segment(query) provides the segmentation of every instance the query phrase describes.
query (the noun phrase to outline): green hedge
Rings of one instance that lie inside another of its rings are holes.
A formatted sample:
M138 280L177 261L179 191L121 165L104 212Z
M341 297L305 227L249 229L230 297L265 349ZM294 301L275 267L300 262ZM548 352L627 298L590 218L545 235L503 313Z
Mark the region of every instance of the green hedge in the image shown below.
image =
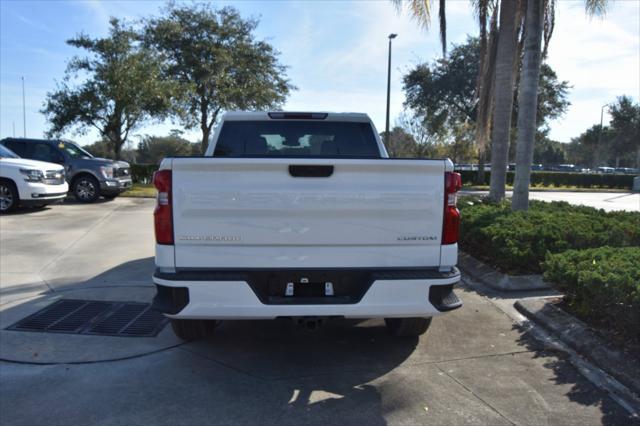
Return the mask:
M461 211L461 223L460 244L461 248L474 256L484 260L503 271L513 273L540 273L547 252L558 253L572 249L593 248L603 246L640 246L640 214L631 212L607 212L584 206L574 206L564 202L547 203L538 201L531 201L529 212L512 212L508 203L494 204L462 198L459 204Z
M640 247L611 248L610 246L585 250L571 250L556 254L548 254L544 263L544 279L553 284L565 293L566 306L571 312L587 320L617 331L624 336L640 340Z
M531 184L534 186L541 186L545 187L556 186L566 186L582 188L602 188L625 189L632 189L634 175L612 174L595 174L581 173L536 171L531 173ZM471 185L476 184L477 171L457 171L461 174L463 185ZM506 175L508 185L513 185L515 173L510 171ZM490 181L490 172L485 172L484 185L489 185Z
M158 170L158 165L152 164L131 164L131 169L132 179L134 183L151 183L154 171Z

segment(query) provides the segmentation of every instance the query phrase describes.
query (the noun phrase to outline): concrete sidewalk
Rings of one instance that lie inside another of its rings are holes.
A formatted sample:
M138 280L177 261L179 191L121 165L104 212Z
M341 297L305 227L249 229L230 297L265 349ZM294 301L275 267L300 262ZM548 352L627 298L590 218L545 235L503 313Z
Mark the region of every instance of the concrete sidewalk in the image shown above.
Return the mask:
M600 209L607 211L621 211L640 212L640 193L617 193L595 192L568 192L551 191L547 192L541 191L530 191L530 199L544 201L563 201L577 205L583 205ZM472 191L464 190L459 193L462 195L474 195L483 196L488 195L488 191ZM510 198L512 195L512 191L507 191L506 196Z
M0 352L5 361L0 361L0 421L1 425L137 424L371 424L631 424L627 411L585 378L560 354L538 344L490 300L464 285L458 292L465 304L463 308L435 319L429 332L420 339L396 339L388 335L381 320L357 321L334 320L314 334L298 329L289 321L225 321L209 341L182 343L167 328L154 338L133 338L17 332L3 329L10 323L60 297L111 300L149 301L153 294L149 278L153 268L152 200L118 199L112 202L88 206L71 204L0 218Z

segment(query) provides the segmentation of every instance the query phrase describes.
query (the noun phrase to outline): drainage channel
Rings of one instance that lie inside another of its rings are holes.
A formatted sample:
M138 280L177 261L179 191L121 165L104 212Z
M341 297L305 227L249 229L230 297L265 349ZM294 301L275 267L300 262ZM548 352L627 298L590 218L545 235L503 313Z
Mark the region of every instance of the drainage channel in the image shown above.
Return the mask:
M107 336L130 337L155 337L164 327L168 320L160 313L151 309L151 305L147 303L102 301L71 299L61 299L8 327L7 330L18 331L74 334Z

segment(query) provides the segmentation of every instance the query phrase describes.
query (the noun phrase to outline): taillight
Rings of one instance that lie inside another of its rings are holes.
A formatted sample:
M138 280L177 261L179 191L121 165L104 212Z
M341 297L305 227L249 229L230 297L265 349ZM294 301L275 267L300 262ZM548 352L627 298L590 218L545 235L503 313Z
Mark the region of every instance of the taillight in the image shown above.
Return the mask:
M172 212L172 177L171 170L159 170L154 173L153 178L153 183L158 192L157 197L157 203L154 212L154 221L156 241L159 244L172 245L174 242L173 235Z
M444 214L442 240L442 244L450 244L457 243L459 235L460 214L457 208L457 192L462 188L461 176L459 173L449 172L445 172L445 186L444 209Z

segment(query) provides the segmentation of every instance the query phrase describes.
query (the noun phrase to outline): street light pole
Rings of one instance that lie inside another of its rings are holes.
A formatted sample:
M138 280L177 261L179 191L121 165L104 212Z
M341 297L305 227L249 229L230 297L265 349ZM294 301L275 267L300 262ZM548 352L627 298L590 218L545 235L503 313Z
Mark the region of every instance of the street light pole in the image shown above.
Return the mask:
M24 76L21 77L22 81L22 90L23 110L23 137L26 138L26 116L25 97L25 89Z
M389 130L390 108L390 86L391 64L391 58L392 40L398 35L393 33L388 36L389 41L388 52L388 66L387 91L386 114L385 137L385 145L389 146L388 145L389 139Z
M595 156L596 157L596 161L595 168L599 167L600 157L601 142L602 138L603 122L603 117L604 109L610 105L606 104L601 107L601 117L599 130L598 139Z

